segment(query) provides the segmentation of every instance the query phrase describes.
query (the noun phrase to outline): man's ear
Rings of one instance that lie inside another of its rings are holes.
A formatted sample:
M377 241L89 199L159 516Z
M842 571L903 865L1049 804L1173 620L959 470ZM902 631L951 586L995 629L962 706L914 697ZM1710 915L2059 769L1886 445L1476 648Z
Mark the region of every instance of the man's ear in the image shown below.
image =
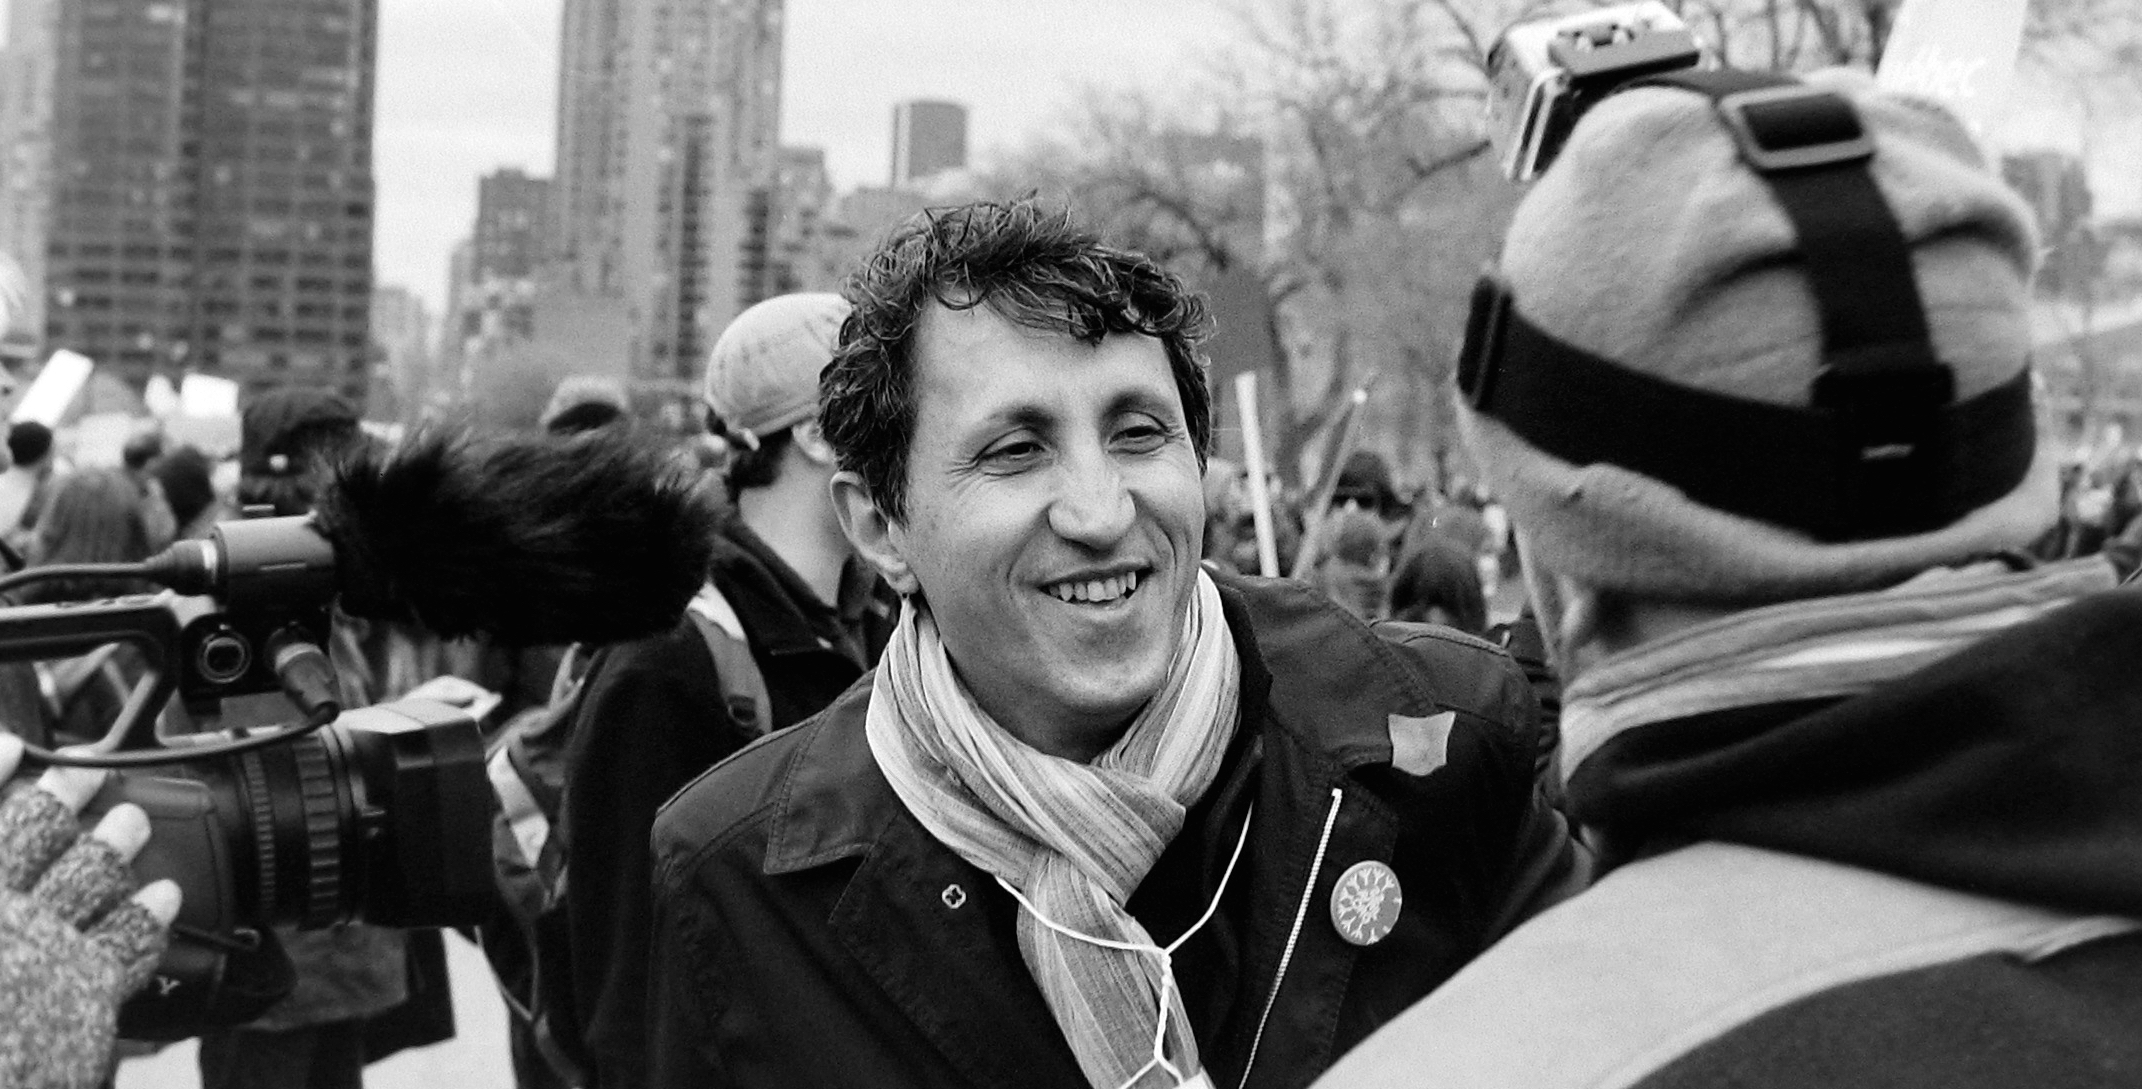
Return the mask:
M899 547L897 526L878 507L860 476L853 471L840 471L831 478L829 485L833 505L843 532L856 554L878 572L895 591L903 595L915 593L920 586Z
M1597 590L1550 570L1538 561L1525 534L1520 531L1515 538L1520 560L1520 568L1537 624L1546 644L1550 661L1565 684L1572 680L1585 660L1584 649L1600 633L1601 599Z
M791 446L809 460L817 465L831 467L837 463L837 456L830 444L824 437L820 426L815 419L808 419L791 426Z

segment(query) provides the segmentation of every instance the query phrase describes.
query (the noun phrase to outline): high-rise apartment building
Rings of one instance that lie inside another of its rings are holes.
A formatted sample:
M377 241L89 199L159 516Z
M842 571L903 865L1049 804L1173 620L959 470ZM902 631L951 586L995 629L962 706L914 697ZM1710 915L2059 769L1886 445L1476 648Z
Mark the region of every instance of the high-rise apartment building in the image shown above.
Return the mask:
M554 278L575 293L611 301L624 314L630 373L647 380L684 380L697 372L715 335L736 313L770 292L783 5L777 0L565 0L556 171L552 200Z
M479 280L495 277L522 279L533 275L541 263L548 238L547 211L551 186L549 179L529 176L519 169L503 168L479 179L478 207L473 236L472 275Z
M371 338L378 357L371 389L373 413L410 422L416 419L433 385L432 318L421 297L401 285L383 284L375 287L371 310Z
M465 394L476 387L470 369L507 358L509 348L531 339L534 332L533 306L551 239L549 210L552 187L548 179L532 177L518 169L502 168L479 179L476 221L471 236L454 248L448 280L448 299L440 353L443 369L456 374L453 384Z
M767 294L836 290L843 270L826 261L825 235L833 205L834 192L823 147L782 147L779 154L779 167L774 191L773 248Z
M0 60L0 242L28 271L45 348L74 348L140 386L152 373L198 370L256 385L332 385L361 397L366 379L372 244L371 111L377 0L12 0L9 42Z
M890 185L896 189L909 188L921 179L946 171L964 168L967 162L967 109L961 104L946 101L913 100L896 104L893 117L892 156Z

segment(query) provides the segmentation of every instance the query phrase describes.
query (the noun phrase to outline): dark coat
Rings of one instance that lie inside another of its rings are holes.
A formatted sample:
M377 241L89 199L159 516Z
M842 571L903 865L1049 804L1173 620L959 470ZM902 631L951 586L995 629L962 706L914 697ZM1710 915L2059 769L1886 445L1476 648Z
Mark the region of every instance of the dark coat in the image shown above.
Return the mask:
M1945 1089L2126 1089L2142 1084L2142 896L2142 679L2142 590L2089 595L2054 613L2001 630L1921 670L1857 694L1742 707L1635 725L1616 733L1575 768L1569 808L1618 864L1593 891L1518 932L1331 1072L1333 1089L1555 1089L1611 1083L1636 1089L1810 1089L1840 1086L1939 1086ZM1509 1017L1512 995L1526 995L1528 1017ZM1470 1041L1424 1060L1440 1040Z
M1226 579L1221 594L1243 660L1242 727L1213 786L1128 905L1160 943L1184 933L1210 900L1253 803L1248 849L1214 919L1176 954L1176 971L1206 1066L1225 1085L1299 1086L1538 907L1569 892L1583 870L1559 816L1538 801L1532 776L1533 704L1523 676L1492 646L1441 629L1405 628L1403 642L1388 641L1297 583ZM1017 950L1015 903L993 880L932 838L889 789L862 730L870 689L860 683L817 719L749 748L684 790L656 821L656 948L651 1066L658 1086L1083 1086L1085 1081ZM1394 933L1365 949L1345 942L1331 920L1333 888L1347 868L1370 859L1392 865L1405 897ZM1411 744L1448 721L1434 746ZM1410 742L1394 761L1394 735Z
M591 1061L593 1083L605 1089L643 1085L650 830L657 810L677 789L754 738L730 713L703 636L688 618L664 634L607 648L594 661L573 727L563 820L573 1016ZM889 627L889 610L869 593L871 579L859 576L845 619L817 600L794 573L750 530L732 519L722 531L711 576L738 616L768 690L773 727L788 727L824 707L863 672Z

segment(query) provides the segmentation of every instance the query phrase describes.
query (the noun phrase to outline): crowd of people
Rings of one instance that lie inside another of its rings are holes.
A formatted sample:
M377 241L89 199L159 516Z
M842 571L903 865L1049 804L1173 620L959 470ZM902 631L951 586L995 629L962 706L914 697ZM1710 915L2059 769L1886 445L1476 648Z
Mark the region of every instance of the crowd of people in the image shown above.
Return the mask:
M1498 624L1511 619L1516 557L1506 513L1487 493L1461 476L1401 491L1385 458L1375 452L1356 450L1338 467L1328 503L1318 506L1313 495L1275 479L1268 484L1275 573L1297 572L1361 619L1438 623L1477 635L1489 635L1491 616ZM1202 556L1214 569L1235 574L1261 574L1262 562L1243 469L1215 456L1205 468L1207 524Z
M1283 578L1268 578L1240 469L1215 458L1203 304L1173 273L1031 200L934 209L891 234L838 295L784 295L749 309L718 338L702 380L708 440L688 444L728 499L706 586L669 632L606 647L512 649L523 698L493 723L501 906L483 933L512 1007L513 1070L520 1086L1749 1086L2142 1085L2142 686L2142 599L2116 589L2142 539L2132 458L2068 472L2035 431L2029 367L2029 281L2038 253L2029 215L1952 116L1843 72L1792 79L1723 71L1663 78L1595 105L1518 206L1459 365L1458 423L1478 481L1403 494L1382 456L1356 451L1324 497L1281 496L1268 520ZM217 1034L201 1052L210 1085L357 1085L374 1019L410 1004L416 942L352 927L289 938L301 972L341 999ZM160 907L118 908L125 882L103 881L93 907L44 874L65 849L122 858L133 836L100 827L82 849L51 787L18 786L0 819L2 967L34 925L93 946L98 981L72 998L92 1024L138 976ZM23 493L24 558L133 555L200 521L199 458L155 451L115 473L39 473L40 436L23 429L0 505ZM286 394L249 411L242 499L301 511L311 458L353 438L354 415ZM560 389L543 423L558 433L636 427L623 391L585 380ZM109 1068L29 1045L9 1026L6 1062L85 1085ZM362 670L372 699L447 671L485 682L481 661Z

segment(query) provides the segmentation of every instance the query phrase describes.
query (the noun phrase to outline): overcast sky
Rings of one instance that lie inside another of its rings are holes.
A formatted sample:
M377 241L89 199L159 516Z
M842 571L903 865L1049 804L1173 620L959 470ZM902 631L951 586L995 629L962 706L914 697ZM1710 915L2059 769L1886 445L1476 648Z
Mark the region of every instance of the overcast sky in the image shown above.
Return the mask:
M970 156L1018 145L1026 133L1061 116L1085 84L1167 87L1181 66L1197 64L1197 48L1227 28L1227 17L1215 0L1081 0L1076 5L1045 0L787 0L781 142L825 147L836 185L885 184L889 170L891 110L899 100L929 96L963 102L970 108ZM382 0L374 160L378 191L375 260L379 281L411 287L436 306L443 300L451 246L470 231L478 176L504 165L548 175L553 164L560 0Z
M1085 85L1169 88L1232 26L1219 0L787 0L781 141L825 147L836 185L883 184L889 171L890 109L897 100L928 96L965 102L970 110L970 155L1017 146L1029 133L1060 118ZM503 165L548 175L553 159L560 0L381 0L375 155L378 192L375 259L379 281L411 287L437 307L444 297L450 249L473 224L477 177ZM2130 118L2120 132L2100 137L2093 149L2101 205L2114 212L2142 213L2142 125ZM2028 104L2003 127L2003 143L2076 143L2070 108L2020 87L2015 101Z

